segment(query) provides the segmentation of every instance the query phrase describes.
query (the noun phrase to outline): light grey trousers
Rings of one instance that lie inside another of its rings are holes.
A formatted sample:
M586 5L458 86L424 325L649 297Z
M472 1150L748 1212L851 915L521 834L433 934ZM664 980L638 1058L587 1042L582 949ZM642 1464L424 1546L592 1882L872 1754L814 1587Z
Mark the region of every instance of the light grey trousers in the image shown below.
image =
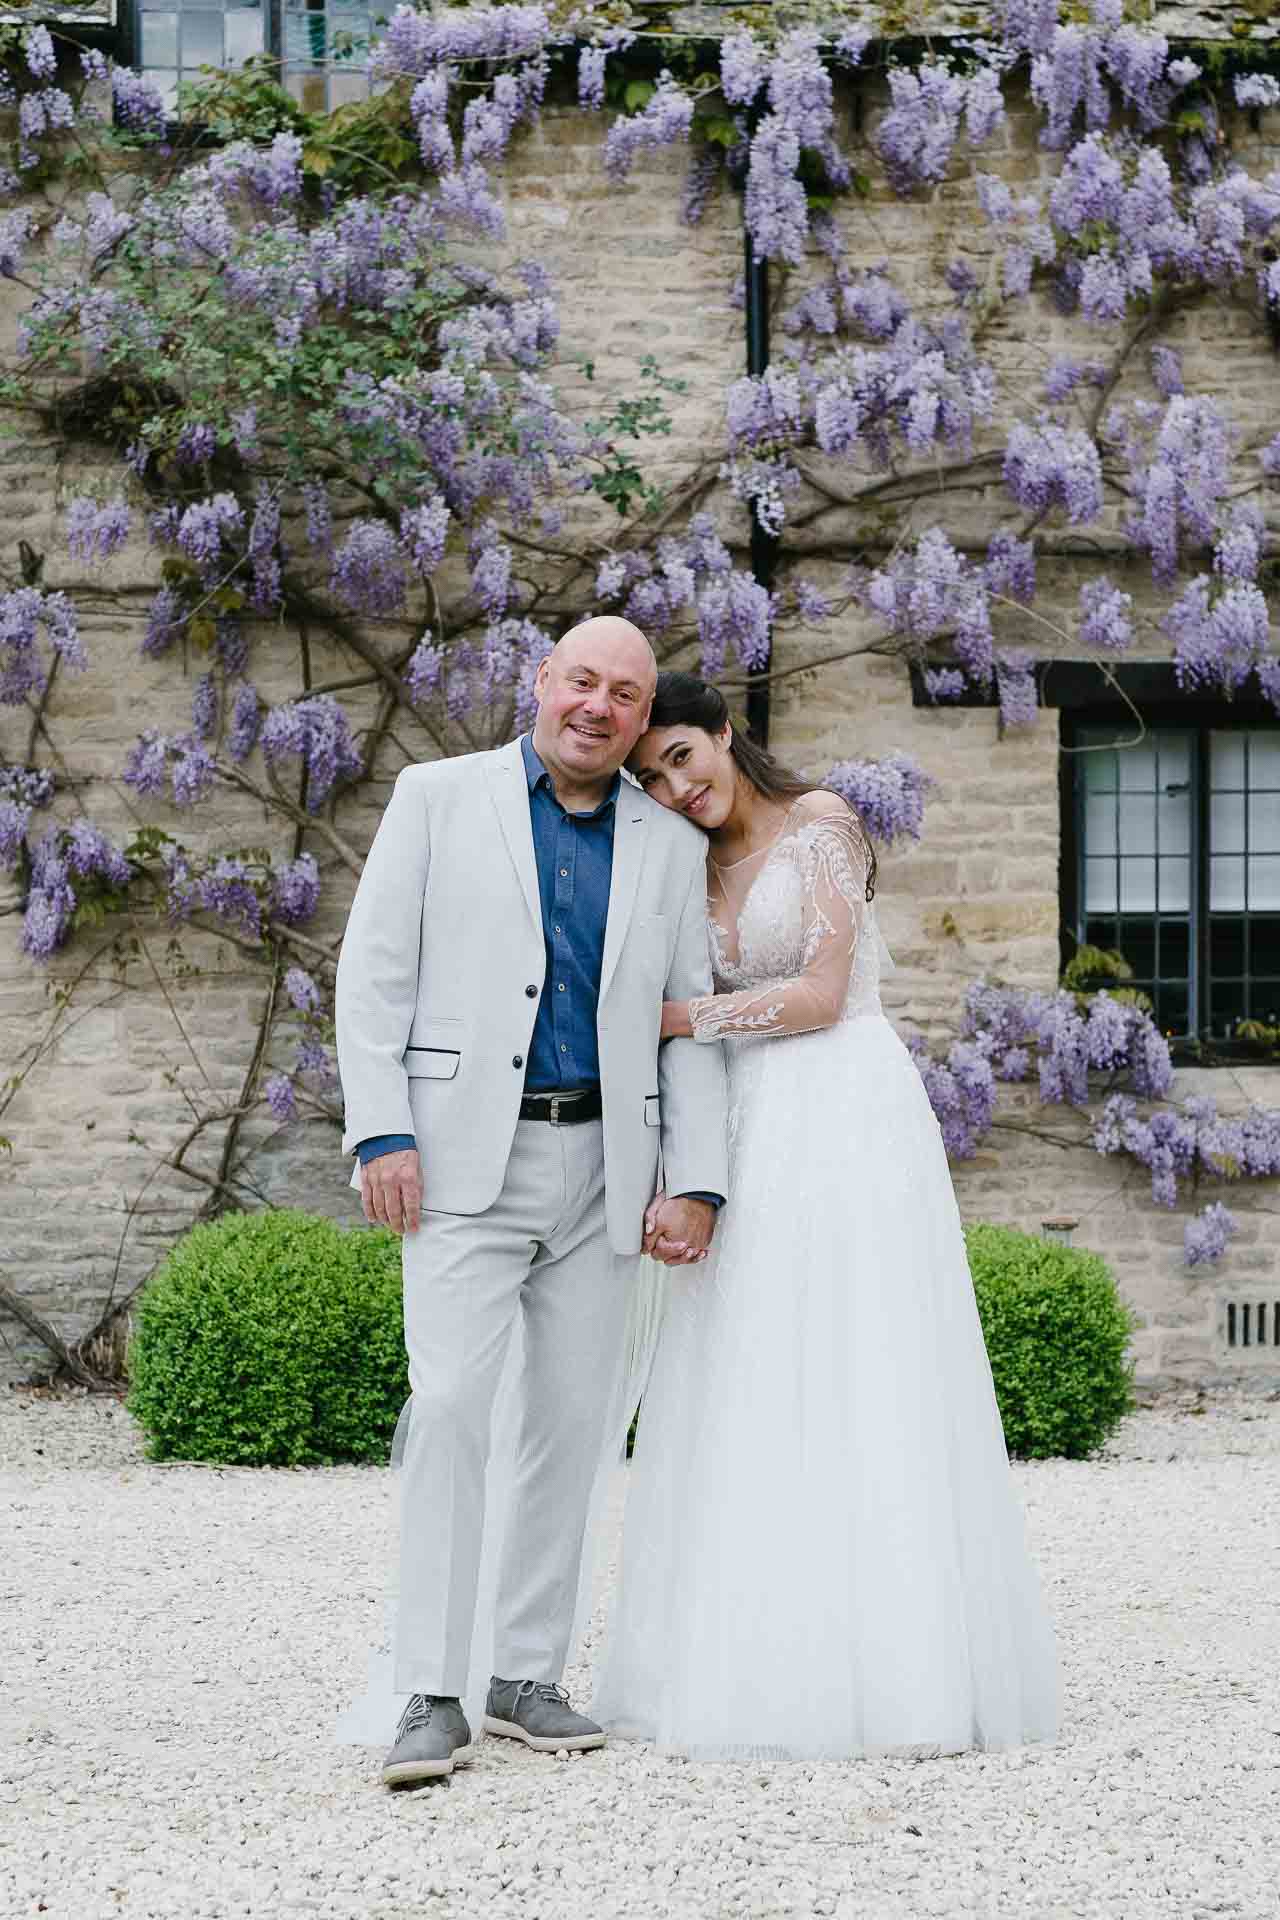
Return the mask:
M562 1128L538 1121L519 1122L502 1192L491 1208L474 1217L425 1211L420 1230L404 1240L404 1323L413 1401L401 1479L400 1575L395 1648L395 1690L460 1696L467 1687L485 1514L485 1477L493 1407L516 1315L523 1315L524 1385L520 1435L497 1589L492 1672L506 1678L560 1681L571 1637L588 1508L622 1361L621 1351L636 1257L615 1255L606 1237L602 1126L599 1120Z

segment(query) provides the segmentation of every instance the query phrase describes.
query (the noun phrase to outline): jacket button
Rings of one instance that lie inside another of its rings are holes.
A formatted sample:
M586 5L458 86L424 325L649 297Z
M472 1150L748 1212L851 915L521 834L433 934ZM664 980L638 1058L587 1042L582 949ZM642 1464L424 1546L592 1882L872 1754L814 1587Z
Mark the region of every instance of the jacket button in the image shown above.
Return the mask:
M538 994L538 988L531 984L526 986L525 991L526 998L536 998Z
M513 1068L519 1069L524 1065L523 1056L517 1054L512 1061Z

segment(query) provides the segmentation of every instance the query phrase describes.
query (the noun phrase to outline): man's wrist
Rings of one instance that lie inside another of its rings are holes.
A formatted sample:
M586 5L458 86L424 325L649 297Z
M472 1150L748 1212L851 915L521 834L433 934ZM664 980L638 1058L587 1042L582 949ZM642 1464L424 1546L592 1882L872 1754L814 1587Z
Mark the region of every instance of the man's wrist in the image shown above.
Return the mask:
M373 1160L386 1154L399 1151L416 1150L417 1143L414 1135L396 1134L371 1137L357 1144L356 1152L361 1165L366 1165Z
M673 1196L675 1198L697 1200L709 1205L718 1212L725 1205L725 1197L715 1193L699 1191L692 1191Z

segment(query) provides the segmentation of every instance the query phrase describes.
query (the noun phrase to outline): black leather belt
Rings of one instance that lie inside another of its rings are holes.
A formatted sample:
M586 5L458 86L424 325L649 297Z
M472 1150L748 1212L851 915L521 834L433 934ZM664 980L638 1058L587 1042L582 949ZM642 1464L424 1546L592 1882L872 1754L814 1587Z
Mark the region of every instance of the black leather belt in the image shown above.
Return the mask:
M520 1119L544 1121L554 1125L576 1124L599 1118L602 1114L602 1096L599 1088L554 1093L527 1094L522 1097L519 1112Z

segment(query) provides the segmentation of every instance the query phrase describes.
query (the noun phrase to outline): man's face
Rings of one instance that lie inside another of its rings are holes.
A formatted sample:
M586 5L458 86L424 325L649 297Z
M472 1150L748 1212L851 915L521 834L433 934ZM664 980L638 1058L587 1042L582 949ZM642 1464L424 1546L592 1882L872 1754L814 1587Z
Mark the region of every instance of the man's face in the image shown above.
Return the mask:
M604 627L568 634L540 668L534 686L540 704L532 742L544 763L573 779L589 783L609 779L621 767L646 728L654 689L654 671L651 653L640 636Z

